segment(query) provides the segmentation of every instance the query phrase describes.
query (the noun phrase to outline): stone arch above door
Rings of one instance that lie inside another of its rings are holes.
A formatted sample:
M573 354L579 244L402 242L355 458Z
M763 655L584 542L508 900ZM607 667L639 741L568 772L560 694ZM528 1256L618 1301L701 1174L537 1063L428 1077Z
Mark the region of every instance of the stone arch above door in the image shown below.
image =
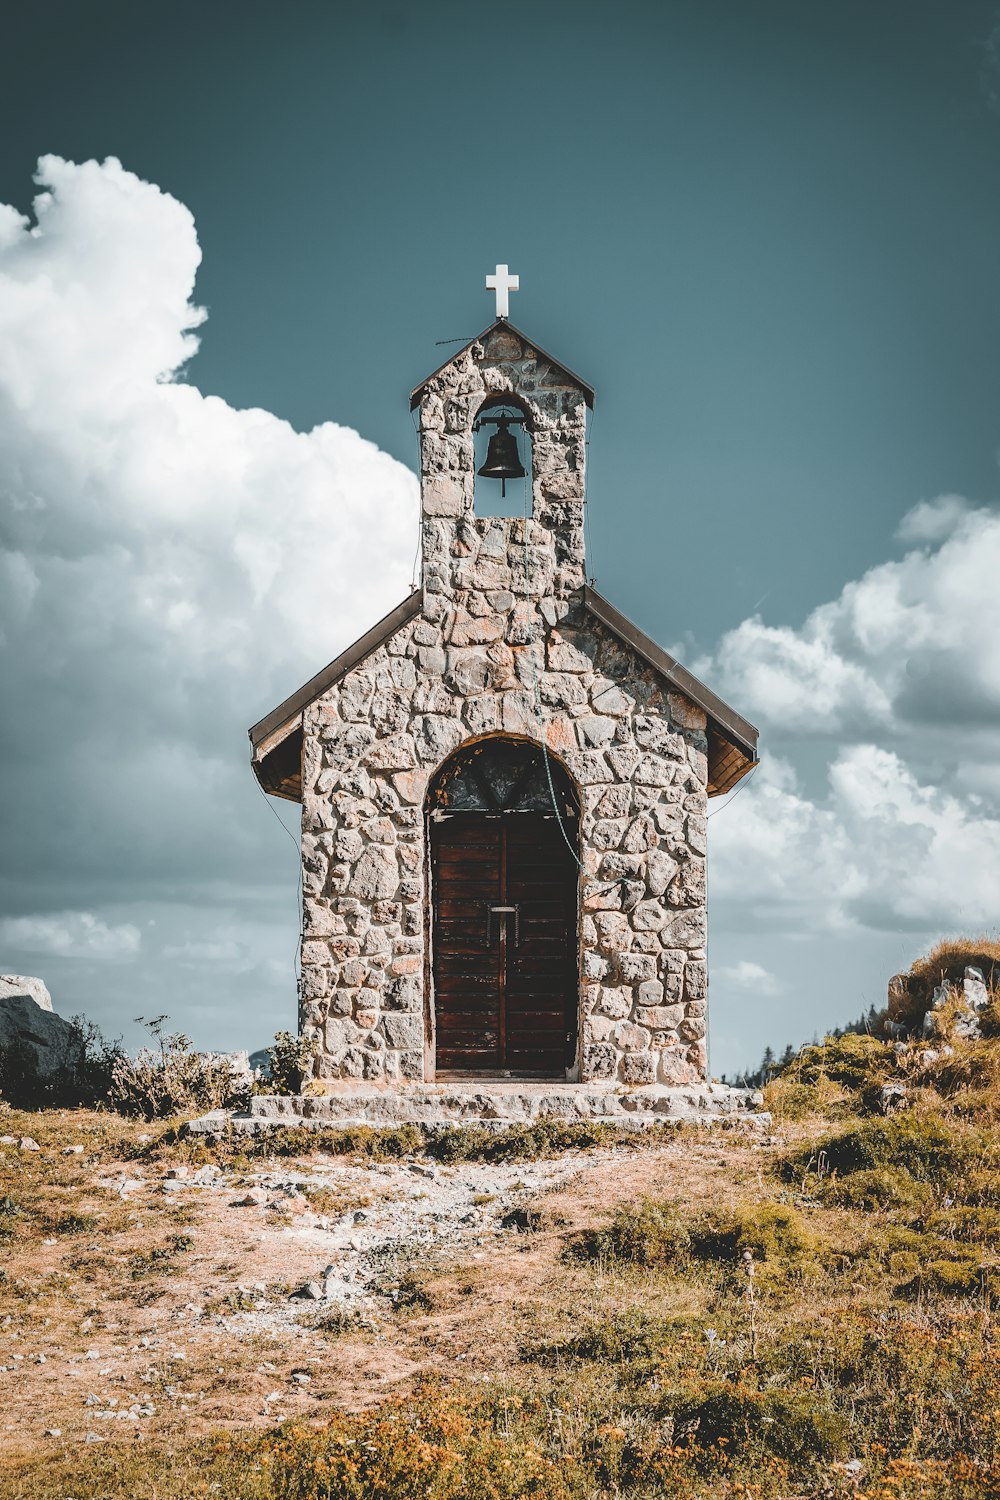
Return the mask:
M462 745L444 762L430 782L428 793L429 811L540 812L562 819L576 819L579 815L578 797L571 777L557 757L535 741L516 736L492 735Z

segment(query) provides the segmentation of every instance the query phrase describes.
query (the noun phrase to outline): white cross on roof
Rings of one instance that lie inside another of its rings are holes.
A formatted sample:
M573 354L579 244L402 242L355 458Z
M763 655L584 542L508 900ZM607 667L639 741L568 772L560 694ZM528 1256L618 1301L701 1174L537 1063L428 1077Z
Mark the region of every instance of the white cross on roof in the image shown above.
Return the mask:
M509 275L507 264L497 264L495 274L486 276L485 282L487 290L494 290L496 294L496 315L498 319L506 319L509 313L508 292L519 290L519 277L515 275Z

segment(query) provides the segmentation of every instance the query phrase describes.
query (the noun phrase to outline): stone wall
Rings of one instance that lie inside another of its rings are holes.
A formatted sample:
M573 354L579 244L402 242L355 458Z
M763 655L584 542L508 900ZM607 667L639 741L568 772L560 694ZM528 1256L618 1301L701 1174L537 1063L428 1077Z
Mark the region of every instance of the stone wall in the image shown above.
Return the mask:
M590 617L572 597L583 581L584 394L506 328L461 354L428 385L421 402L424 610L305 711L303 767L304 930L301 1029L321 1041L320 1076L391 1080L433 1078L433 1001L428 950L430 893L424 804L429 782L445 758L464 742L498 732L546 742L577 783L581 812L579 1052L575 1077L636 1083L689 1083L706 1075L705 881L707 748L705 715ZM526 520L475 517L472 424L485 399L502 390L520 395L533 427L532 516Z

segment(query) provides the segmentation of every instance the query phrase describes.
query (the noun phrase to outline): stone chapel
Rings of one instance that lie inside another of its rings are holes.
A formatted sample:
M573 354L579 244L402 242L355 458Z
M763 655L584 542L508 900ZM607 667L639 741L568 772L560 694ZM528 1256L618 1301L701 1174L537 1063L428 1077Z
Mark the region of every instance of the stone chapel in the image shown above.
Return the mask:
M414 388L410 406L419 410L422 564L421 586L250 730L253 772L266 793L302 803L301 1033L318 1041L315 1077L395 1086L453 1078L520 1078L662 1086L702 1083L707 1079L706 861L708 800L732 788L756 763L757 730L627 619L588 583L584 545L586 424L593 388L511 325L499 300L497 321ZM507 446L506 514L494 515L496 480L476 472L490 423Z

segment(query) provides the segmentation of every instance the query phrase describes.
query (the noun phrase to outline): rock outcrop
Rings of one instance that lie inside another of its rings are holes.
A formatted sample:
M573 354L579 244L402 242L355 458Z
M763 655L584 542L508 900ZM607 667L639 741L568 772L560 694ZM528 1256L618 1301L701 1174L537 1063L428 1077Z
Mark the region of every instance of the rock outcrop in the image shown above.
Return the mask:
M52 1000L46 985L41 979L36 977L8 974L0 974L0 1000L15 995L29 995L42 1010L53 1012Z
M51 1000L48 1008L44 1008L33 993L17 992L0 995L0 1048L22 1049L34 1055L39 1074L48 1076L64 1067L73 1068L79 1064L83 1043L79 1030L51 1009ZM28 981L37 984L41 981Z

